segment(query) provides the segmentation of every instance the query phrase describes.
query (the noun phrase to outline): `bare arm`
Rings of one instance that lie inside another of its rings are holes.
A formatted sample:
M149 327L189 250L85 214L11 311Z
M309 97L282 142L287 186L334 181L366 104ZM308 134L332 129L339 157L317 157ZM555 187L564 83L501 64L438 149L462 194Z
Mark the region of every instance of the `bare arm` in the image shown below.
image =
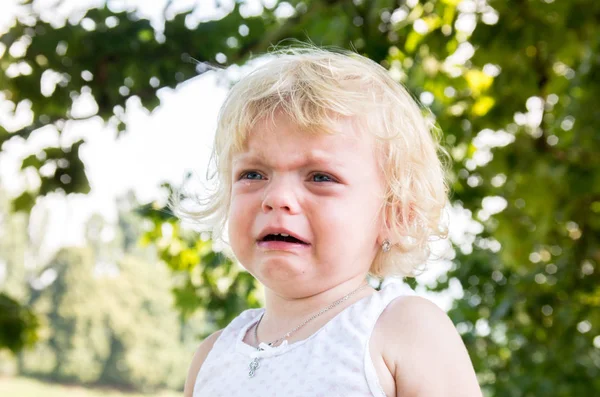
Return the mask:
M383 353L385 361L391 364L391 368L396 384L396 395L404 397L429 397L434 396L457 397L482 397L481 391L470 358L462 340L448 316L433 303L423 298L410 296L395 300L384 312L381 319L382 332L385 337L385 348Z
M193 390L198 373L207 356L209 353L220 334L221 334L222 330L220 330L215 332L205 339L200 345L196 351L192 359L188 372L184 388L184 397L193 397Z

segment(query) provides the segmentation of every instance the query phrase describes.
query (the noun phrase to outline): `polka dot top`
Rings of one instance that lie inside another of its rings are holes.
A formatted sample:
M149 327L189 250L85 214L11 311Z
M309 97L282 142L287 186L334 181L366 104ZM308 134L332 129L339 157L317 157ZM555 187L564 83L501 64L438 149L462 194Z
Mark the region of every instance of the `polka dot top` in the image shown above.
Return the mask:
M339 313L316 332L306 339L289 344L285 343L273 348L263 345L267 349L260 351L242 341L247 330L258 321L265 309L250 309L243 312L224 329L208 355L197 376L193 393L193 397L235 397L239 396L288 397L349 397L370 396L385 397L372 362L369 350L369 339L378 318L388 304L397 297L415 294L410 287L398 279L385 284L382 289L354 303ZM249 376L252 361L259 363L253 376Z

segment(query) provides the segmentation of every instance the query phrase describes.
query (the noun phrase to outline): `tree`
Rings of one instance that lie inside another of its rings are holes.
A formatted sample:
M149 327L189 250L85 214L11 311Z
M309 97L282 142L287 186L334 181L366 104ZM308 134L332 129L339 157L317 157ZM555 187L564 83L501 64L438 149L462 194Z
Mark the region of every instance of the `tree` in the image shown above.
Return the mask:
M37 340L38 321L32 310L19 304L28 299L26 284L27 270L24 262L29 250L33 248L27 230L29 219L29 214L23 213L11 213L10 208L10 200L6 193L0 189L0 345L15 353L26 347L32 346Z
M92 94L98 107L96 115L118 128L125 128L118 119L133 96L150 110L157 105L156 89L174 85L209 69L205 65L241 63L284 38L308 39L317 44L354 48L385 66L432 110L454 161L451 177L454 207L467 209L481 229L471 236L472 243L457 241L453 269L439 280L436 291L458 281L464 290L464 298L456 301L450 314L460 330L472 356L484 390L489 396L590 395L600 388L600 295L599 278L600 178L599 89L600 3L593 0L556 1L524 0L479 2L463 0L395 1L289 0L264 9L261 15L246 16L242 0L221 19L190 26L184 22L190 13L182 13L165 22L164 33L156 35L148 22L126 13L114 13L107 7L90 10L82 23L56 28L34 17L29 23L19 23L0 39L10 50L0 59L0 89L15 106L30 106L34 115L31 124L17 131L0 131L0 140L27 139L30 132L47 124L59 130L75 120L71 112L73 97ZM66 192L86 192L87 184L75 143L69 150L52 148L24 160L23 166L38 169L47 161L61 165L52 177L43 177L39 192L26 192L15 201L15 209L28 210L38 196L60 188ZM170 216L154 216L155 232L168 223L175 232L170 246L180 244L164 257L174 270L193 273L204 258L197 252L210 252L210 246L181 238ZM61 78L54 91L46 96L40 92L40 78L51 69ZM190 275L185 302L205 303L197 297L205 291ZM226 319L238 305L220 306ZM162 236L157 232L148 239L154 242ZM199 271L215 268L202 265Z
M40 375L53 380L90 384L104 384L146 391L154 391L163 387L180 388L183 384L188 357L180 341L181 327L177 313L172 310L172 299L167 268L158 263L151 265L127 254L115 263L95 262L92 248L67 248L59 252L46 271L54 274L48 285L32 294L31 305L43 320L42 338L33 350L20 353L22 373L33 375Z

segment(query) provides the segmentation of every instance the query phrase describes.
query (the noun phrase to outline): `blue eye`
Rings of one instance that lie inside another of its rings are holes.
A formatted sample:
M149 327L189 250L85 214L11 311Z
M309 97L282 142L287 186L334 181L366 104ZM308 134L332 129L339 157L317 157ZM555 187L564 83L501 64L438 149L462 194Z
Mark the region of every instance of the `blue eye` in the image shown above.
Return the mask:
M248 171L250 172L245 172L241 175L241 179L255 180L259 180L262 179L262 175L260 173L252 171Z
M315 182L333 182L334 180L329 176L324 174L318 173L312 175L312 180Z

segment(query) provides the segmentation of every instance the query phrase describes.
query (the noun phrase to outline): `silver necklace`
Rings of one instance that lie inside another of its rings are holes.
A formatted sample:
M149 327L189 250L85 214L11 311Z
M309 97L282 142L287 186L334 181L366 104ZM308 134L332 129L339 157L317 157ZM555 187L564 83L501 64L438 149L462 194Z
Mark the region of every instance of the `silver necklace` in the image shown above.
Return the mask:
M281 337L267 344L269 346L276 347L280 342L282 343L290 336L311 321L315 319L331 309L337 306L347 300L353 295L367 286L368 286L368 283L362 285L356 289L339 299L335 301L309 318ZM256 357L249 363L249 377L253 377L260 364L261 358ZM265 350L260 345L258 338L257 329L264 315L264 311L263 313L257 322L254 327L254 340L257 345L257 350L261 351Z

